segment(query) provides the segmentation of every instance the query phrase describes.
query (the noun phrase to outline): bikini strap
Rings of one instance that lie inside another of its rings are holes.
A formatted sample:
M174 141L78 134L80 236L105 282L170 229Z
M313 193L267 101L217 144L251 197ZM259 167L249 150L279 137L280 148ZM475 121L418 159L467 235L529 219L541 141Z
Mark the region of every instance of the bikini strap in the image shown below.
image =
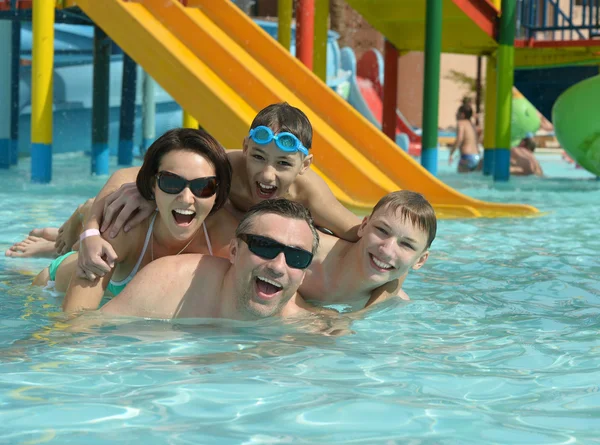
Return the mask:
M203 229L206 241L208 247L209 253L212 257L213 253L213 252L211 243L206 226L205 222L203 222Z
M142 251L134 267L130 273L126 278L119 282L111 281L112 285L122 285L127 283L132 280L135 275L139 269L146 252L153 233L153 228L158 212L155 212L152 218L147 232Z

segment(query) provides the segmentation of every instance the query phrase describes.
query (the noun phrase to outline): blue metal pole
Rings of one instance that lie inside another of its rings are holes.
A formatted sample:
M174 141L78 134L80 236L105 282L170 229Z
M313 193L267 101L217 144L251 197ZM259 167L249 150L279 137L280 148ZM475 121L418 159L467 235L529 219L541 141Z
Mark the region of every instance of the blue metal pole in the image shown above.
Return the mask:
M111 41L103 30L96 25L94 35L94 55L92 121L92 141L91 174L100 175L108 175L109 171L109 150L108 143L109 133L108 129L109 119L109 90Z
M11 164L16 166L18 161L19 141L19 124L20 106L19 102L20 92L20 69L21 23L17 20L12 20L12 45L11 78Z
M137 66L134 60L124 53L123 58L122 93L121 98L119 137L118 160L118 164L126 166L132 165L133 159L133 145L135 114L136 88L137 74Z
M142 117L142 148L141 152L145 153L148 147L151 145L155 138L155 104L154 81L148 73L144 72L143 77Z
M0 168L7 169L11 167L11 148L10 127L11 105L11 64L6 62L12 59L11 54L11 49L12 38L11 40L12 29L11 22L3 19L0 23L0 53L6 57L5 63L0 63Z

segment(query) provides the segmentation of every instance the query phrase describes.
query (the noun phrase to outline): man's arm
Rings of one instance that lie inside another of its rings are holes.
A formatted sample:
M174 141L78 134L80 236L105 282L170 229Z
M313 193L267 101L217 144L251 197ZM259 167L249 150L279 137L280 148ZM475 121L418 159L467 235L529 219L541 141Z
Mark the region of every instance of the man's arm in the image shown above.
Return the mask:
M325 182L319 175L312 171L307 171L300 185L299 195L303 204L310 210L316 225L331 230L335 236L350 242L354 242L358 241L358 229L361 223L361 219L345 207L336 199L331 190Z

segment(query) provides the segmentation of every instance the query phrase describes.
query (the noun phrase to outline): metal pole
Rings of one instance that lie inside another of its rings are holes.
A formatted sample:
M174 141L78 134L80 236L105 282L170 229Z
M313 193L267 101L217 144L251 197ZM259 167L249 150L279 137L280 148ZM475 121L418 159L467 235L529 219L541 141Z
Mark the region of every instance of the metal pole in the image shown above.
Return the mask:
M396 134L396 118L398 87L398 51L394 45L386 39L384 49L384 75L383 98L382 130L385 135L395 142Z
M326 82L327 70L327 52L328 30L329 8L329 0L315 0L314 27L314 43L313 66L314 73L324 82Z
M476 92L475 109L475 118L476 124L478 127L480 122L479 117L481 110L481 104L482 82L482 56L477 56Z
M296 57L308 68L312 71L313 67L314 24L315 0L297 0L296 17Z
M278 0L278 41L285 49L289 51L291 44L291 32L293 9L293 0Z
M496 145L496 97L497 93L496 88L497 83L496 58L493 56L488 56L486 66L486 80L485 99L484 144L483 174L487 176L493 175L494 167L494 156Z
M145 153L148 148L153 142L155 138L155 85L153 80L148 73L144 72L143 77L142 117L142 152Z
M16 166L18 162L19 142L19 125L20 105L19 100L20 94L20 69L21 23L17 20L12 20L12 56L11 65L11 164Z
M423 102L422 146L421 163L424 168L434 175L437 173L439 96L441 54L442 22L442 0L427 0L426 7L426 29Z
M109 133L108 129L109 121L109 99L110 65L111 41L102 29L96 25L94 35L94 58L92 112L92 142L91 173L97 175L108 175L109 171L109 152L108 141Z
M54 1L35 1L33 6L32 79L31 144L31 181L38 183L50 183L52 175L52 133L53 111L53 71L54 49Z
M128 166L132 165L133 159L133 143L135 119L136 95L137 73L137 63L124 52L123 57L122 92L121 97L118 157L118 165Z
M190 114L184 110L183 113L183 118L182 127L187 128L191 128L198 129L199 124L197 120Z
M0 115L3 119L0 119L0 169L8 169L11 165L11 157L12 153L11 146L11 88L12 84L11 79L11 63L0 63ZM12 60L12 47L11 49L12 40L11 36L12 32L11 22L7 20L0 20L0 54L3 54L8 60Z
M499 41L497 68L497 113L496 146L494 164L494 181L508 181L510 176L510 157L512 102L512 90L514 82L514 48L515 26L515 2L511 0L502 0L502 12L501 16L498 43Z

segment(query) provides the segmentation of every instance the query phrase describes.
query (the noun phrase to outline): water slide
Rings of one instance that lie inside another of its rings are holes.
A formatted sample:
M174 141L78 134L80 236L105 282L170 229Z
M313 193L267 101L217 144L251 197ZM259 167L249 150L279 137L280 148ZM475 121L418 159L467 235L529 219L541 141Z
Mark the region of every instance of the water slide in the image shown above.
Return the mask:
M552 118L555 128L556 137L566 152L581 166L590 172L600 177L600 122L597 108L600 101L600 75L582 81L567 89L558 99L552 109Z
M315 76L257 25L228 0L187 0L186 8L174 0L140 0L133 2L118 0L74 0L76 4L159 83L171 96L227 148L239 148L257 111L270 103L286 101L304 110L313 124L315 169L325 180L342 203L358 213L367 213L380 198L388 192L404 188L421 192L431 201L440 217L519 216L535 214L537 210L530 206L483 202L464 196L432 176Z
M341 49L341 66L342 70L350 72L350 89L347 101L370 122L380 129L382 125L383 107L383 91L382 87L383 81L383 58L379 51L373 49L366 52L358 63L354 51L348 47ZM409 124L399 110L396 110L396 144L413 156L420 156L421 150L421 138ZM373 60L373 63L364 63L364 59ZM357 71L361 69L361 76Z

